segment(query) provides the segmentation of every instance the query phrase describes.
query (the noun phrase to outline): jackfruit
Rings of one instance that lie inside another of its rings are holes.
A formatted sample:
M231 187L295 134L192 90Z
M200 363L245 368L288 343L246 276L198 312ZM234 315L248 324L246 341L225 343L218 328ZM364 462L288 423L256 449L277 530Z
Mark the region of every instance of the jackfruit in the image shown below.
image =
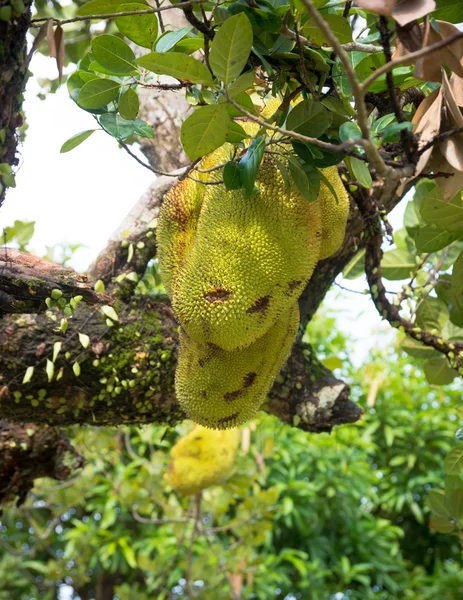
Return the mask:
M261 406L272 383L288 356L296 335L299 323L298 303L294 300L289 309L279 317L267 333L245 348L233 351L226 351L212 344L196 342L182 331L180 335L180 349L176 373L176 391L178 400L189 416L196 422L207 427L222 429L236 426L253 417Z
M304 199L295 185L283 176L281 166L289 167L288 151L282 152L280 146L270 145L272 152L265 154L256 179L257 193L247 199L242 190L228 191L223 184L221 169L204 172L233 158L234 147L227 143L200 161L200 170L191 173L197 181L186 179L175 185L167 195L161 209L157 233L158 251L162 278L181 328L179 358L176 376L176 396L191 418L205 426L222 429L244 422L255 414L265 399L266 393L288 355L298 327L297 300L319 261L333 254L342 243L349 210L348 196L335 167L320 170L327 182L322 181L317 201L309 202ZM279 105L279 99L268 102L262 114L269 117ZM248 134L256 134L260 127L254 123L241 121Z
M168 467L167 476L168 481L172 488L178 492L187 495L196 494L211 486L220 484L229 477L232 471L239 442L240 434L238 429L230 429L226 431L213 430L197 426L187 435L179 440L171 450L171 461Z
M287 162L286 158L266 154L256 181L260 192L247 199L242 190L227 191L223 185L205 185L188 179L175 185L164 201L158 225L158 253L162 278L178 320L189 336L199 342L214 344L227 351L245 347L267 332L275 321L301 293L319 260L332 254L342 242L349 208L348 197L335 167L321 171L336 191L337 198L322 181L318 201L308 203L293 184L286 186L278 163ZM206 169L231 159L232 145L226 144L202 161L201 168ZM221 179L220 170L207 174L195 172L195 177L206 179L210 183Z

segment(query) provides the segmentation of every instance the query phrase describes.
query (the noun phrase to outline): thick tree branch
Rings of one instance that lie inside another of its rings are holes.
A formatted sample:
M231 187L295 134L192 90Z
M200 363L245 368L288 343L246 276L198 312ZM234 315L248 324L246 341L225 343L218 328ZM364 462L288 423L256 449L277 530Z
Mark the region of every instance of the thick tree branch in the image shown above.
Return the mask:
M185 417L175 398L174 384L177 350L177 324L169 304L137 296L124 308L119 309L119 323L109 328L102 313L93 307L78 305L65 336L52 333L52 324L46 315L13 316L6 318L0 328L0 417L16 422L22 421L64 426L73 424L110 425L152 423L174 424ZM269 395L269 410L285 422L309 431L326 431L339 423L357 421L362 411L349 400L349 387L343 382L338 380L316 360L310 347L295 345L291 356ZM55 362L53 379L49 382L45 368L47 361L52 359L55 341L63 343ZM84 349L79 341L78 332L90 336L89 348ZM35 367L31 381L22 384L27 366ZM77 362L80 366L80 375L76 376L72 366Z
M87 281L87 277L76 273L71 269L65 268L41 258L35 257L10 248L0 248L0 318L2 313L31 313L44 311L47 307L45 303L46 298L50 297L54 290L61 292L63 298L68 300L76 296L82 296L83 301L92 304L107 304L112 302L110 297L96 292Z
M23 98L22 94L27 78L27 68L24 68L26 57L26 34L29 26L31 6L31 2L27 2L22 15L12 17L9 21L0 20L0 208L4 200L6 189L14 184L14 168L20 163L16 153L19 136L17 130L23 123L23 118L21 113Z

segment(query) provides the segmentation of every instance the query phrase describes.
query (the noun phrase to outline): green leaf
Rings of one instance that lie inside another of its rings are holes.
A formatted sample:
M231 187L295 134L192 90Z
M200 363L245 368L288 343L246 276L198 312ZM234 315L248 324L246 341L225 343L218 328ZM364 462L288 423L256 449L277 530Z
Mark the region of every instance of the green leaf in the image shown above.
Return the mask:
M450 493L449 502L449 506L451 515L455 520L459 520L463 518L463 487L455 489Z
M118 321L119 319L117 314L114 308L108 305L103 305L101 308L101 312L107 317L113 321Z
M462 251L455 262L453 268L451 282L451 289L452 303L458 312L463 312L463 251Z
M240 171L238 163L233 161L229 161L225 166L223 170L223 177L224 183L226 188L231 190L234 189L240 189L242 186L241 182Z
M77 377L79 377L81 373L81 368L79 363L78 362L74 362L72 367L74 375Z
M160 53L169 51L172 48L194 29L192 26L188 26L182 28L175 31L169 31L160 36L156 43L155 47L155 51Z
M244 92L237 93L239 94L234 94L232 100L245 110L251 113L255 113L256 111L255 107L251 98L248 93ZM227 103L227 109L231 117L243 117L242 112L230 103ZM219 96L219 103L227 102L226 96Z
M410 278L416 267L415 255L404 249L396 249L384 253L381 264L383 271L383 275L386 279L393 280L401 280Z
M137 94L134 89L130 88L120 97L118 104L118 109L120 114L124 119L129 120L134 120L137 116L139 109L139 99Z
M229 87L228 90L229 95L233 98L237 95L250 89L253 88L255 79L255 71L254 70L241 74Z
M463 231L463 204L460 193L455 196L450 202L445 202L438 187L436 185L422 201L420 207L420 211L421 215L429 225L434 225L440 229L450 231Z
M439 491L431 490L428 496L428 503L431 510L434 514L440 517L445 518L449 518L452 516L449 508L448 503L446 496L443 492Z
M89 345L90 341L90 337L86 334L80 333L79 331L78 338L79 336L79 341L83 347L84 348L86 349Z
M362 135L359 126L353 122L349 121L342 124L339 129L339 136L342 142L344 143L355 140L361 139Z
M23 384L29 383L31 380L35 369L34 366L31 366L27 367L25 374L23 378L22 383Z
M344 278L351 280L355 279L359 277L365 273L365 249L361 249L363 250L358 251L355 255L349 262L344 269L342 273Z
M246 64L250 54L253 42L253 35L251 23L248 18L243 12L228 19L220 28L216 34L212 43L210 53L210 65L215 76L226 85L237 78L241 73Z
M449 321L449 313L446 304L440 299L428 296L419 305L416 314L416 322L421 329L430 331L434 330L441 331Z
M156 14L148 14L118 17L116 20L116 25L120 32L130 40L140 46L151 49L153 44L156 40L158 32L158 22ZM129 3L119 5L119 12L127 12L137 10L147 10L148 6L142 3Z
M141 119L134 119L134 132L135 134L145 138L152 139L155 137L154 134L153 127Z
M432 348L410 337L406 337L402 342L400 346L402 350L411 356L416 358L423 359L438 357L440 356L440 353Z
M309 137L318 138L331 126L332 116L321 103L312 101L303 101L295 106L288 115L286 123L287 130L288 129Z
M384 129L381 133L381 135L383 142L392 142L397 140L398 136L397 134L404 130L411 130L414 125L410 122L404 121L406 122L396 123L392 124Z
M84 109L98 109L105 106L116 98L121 84L108 79L94 79L84 85L79 92L77 99L77 103Z
M60 149L60 153L65 153L71 151L85 141L96 130L95 129L91 130L87 130L74 135L65 142Z
M158 74L162 74L171 76L179 80L187 81L208 86L212 85L212 75L204 64L193 58L182 53L171 52L167 53L152 52L141 57L136 61L139 65L148 70Z
M135 126L134 121L127 121L119 115L115 113L106 113L100 116L99 121L102 127L112 136L118 140L124 140L135 132Z
M455 529L455 524L450 521L450 519L437 516L432 516L430 523L431 526L436 532L446 534L452 533Z
M113 35L107 34L102 34L93 39L91 45L93 54L96 61L103 67L111 72L124 75L129 74L136 70L135 59L135 55L129 46L121 39Z
M194 111L184 122L181 128L181 142L186 153L191 160L195 160L221 146L226 140L230 127L230 117L227 109L224 104L217 104L215 105L203 106Z
M446 474L451 475L460 475L463 471L463 445L460 445L452 450L446 457L444 461L444 470Z
M435 226L430 225L426 225L417 231L414 237L415 243L418 251L424 253L435 252L444 248L461 237L461 232L450 232L436 228Z
M352 30L347 19L340 15L324 14L323 17L329 26L331 30L342 44L352 42ZM311 41L320 46L329 44L323 33L317 25L312 21L310 20L306 22L301 30L304 36L308 37Z
M450 384L458 373L448 365L447 359L443 358L432 358L427 360L423 364L423 369L429 383L436 385L445 385Z
M226 141L231 143L236 144L240 142L245 138L249 137L245 130L237 123L231 120L230 125L230 129L226 139Z
M52 381L54 374L54 366L53 362L48 359L46 359L46 372L48 380L50 383Z
M54 343L53 347L53 351L52 362L54 363L56 360L61 350L62 346L62 342L58 341Z
M437 20L442 20L447 21L451 23L458 24L463 21L463 14L462 5L460 0L436 0L436 10L432 13L432 17Z
M246 153L240 161L239 164L241 180L244 188L246 197L250 197L254 190L255 181L265 150L265 136L261 136L252 141Z
M105 14L110 14L114 13L119 12L118 8L121 0L93 0L82 5L77 11L78 16L94 15ZM146 4L145 9L149 8Z
M345 157L345 163L354 179L357 180L362 187L369 189L372 187L372 178L368 167L368 163L364 161L354 157Z

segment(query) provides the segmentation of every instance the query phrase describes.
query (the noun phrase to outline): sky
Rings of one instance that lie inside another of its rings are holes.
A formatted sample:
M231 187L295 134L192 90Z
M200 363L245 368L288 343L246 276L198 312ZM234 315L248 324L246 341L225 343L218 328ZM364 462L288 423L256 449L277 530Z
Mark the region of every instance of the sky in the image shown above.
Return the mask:
M55 94L49 94L44 102L36 96L40 90L38 78L55 77L55 60L36 53L31 65L34 76L29 81L26 89L25 114L29 125L25 142L20 148L21 165L16 177L17 187L9 190L4 204L0 210L0 230L18 220L36 221L35 234L32 240L32 251L38 255L45 255L47 246L64 243L85 245L73 255L70 265L78 271L84 271L102 248L109 237L145 190L154 181L154 175L122 150L114 139L101 131L96 132L81 145L68 153L60 154L60 147L68 138L84 130L96 128L93 116L78 108L69 96L65 85ZM334 287L325 300L325 305L336 310L339 327L355 341L354 361L360 365L373 347L384 347L393 337L390 327L381 320L368 295L343 292ZM340 284L352 290L363 291L366 287L365 278L349 281L339 279ZM393 226L400 229L404 207L402 203L389 218Z
M124 151L118 148L117 142L103 131L96 132L80 146L68 153L60 154L61 145L70 137L82 131L95 128L96 123L92 116L81 109L70 99L65 85L55 94L50 94L44 102L37 97L39 89L38 78L56 77L56 66L54 60L37 53L30 66L35 76L29 80L26 91L25 111L28 127L25 143L19 148L21 165L16 177L16 188L9 190L4 204L0 210L0 230L18 220L36 221L35 233L32 246L36 254L43 255L46 247L64 242L85 244L85 248L79 249L71 263L75 269L84 270L102 247L112 231L116 229L127 213L154 179L153 173L142 167Z

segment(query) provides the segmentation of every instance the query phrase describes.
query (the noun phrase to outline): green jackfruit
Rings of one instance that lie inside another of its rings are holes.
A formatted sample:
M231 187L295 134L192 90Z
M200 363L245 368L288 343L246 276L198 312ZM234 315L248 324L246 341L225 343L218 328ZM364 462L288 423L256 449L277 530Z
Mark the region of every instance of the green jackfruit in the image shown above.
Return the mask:
M211 486L220 484L229 477L232 472L240 437L239 429L230 429L226 431L213 430L197 426L188 434L177 442L171 451L171 461L168 467L167 479L172 488L178 492L187 495L196 494Z
M286 186L278 164L287 160L283 157L266 154L256 181L260 193L246 199L242 190L227 191L223 185L206 185L187 179L176 185L166 197L161 211L157 233L161 274L177 317L188 335L199 342L208 342L227 350L234 350L249 345L265 333L294 300L299 297L319 260L332 254L342 242L349 208L348 197L335 167L322 171L337 194L336 198L322 181L318 202L307 202L294 185ZM232 145L226 144L202 161L203 170L231 159ZM205 174L195 172L195 177L212 181L221 179L221 171Z
M228 191L221 182L222 169L204 172L233 158L234 146L225 144L200 162L201 171L192 171L196 181L185 179L174 186L166 196L161 210L157 232L158 252L162 278L181 326L180 351L176 377L177 397L191 418L208 427L227 428L251 418L263 403L269 388L288 355L298 327L297 300L310 278L318 262L334 253L342 243L349 210L348 197L335 166L321 171L328 184L322 179L319 196L315 202L307 202L293 183L288 184L282 176L280 165L288 166L288 154L275 145L264 156L256 181L258 192L246 199L242 190ZM264 116L272 115L280 102L272 99L263 112ZM255 134L260 127L254 123L241 122L248 134Z
M230 428L243 423L254 416L261 406L272 383L288 356L296 335L299 323L299 312L297 302L293 301L289 309L279 318L267 333L245 348L233 351L227 351L211 344L203 344L195 341L182 332L180 336L180 350L176 374L176 390L178 400L189 416L196 422L207 427L222 429Z

